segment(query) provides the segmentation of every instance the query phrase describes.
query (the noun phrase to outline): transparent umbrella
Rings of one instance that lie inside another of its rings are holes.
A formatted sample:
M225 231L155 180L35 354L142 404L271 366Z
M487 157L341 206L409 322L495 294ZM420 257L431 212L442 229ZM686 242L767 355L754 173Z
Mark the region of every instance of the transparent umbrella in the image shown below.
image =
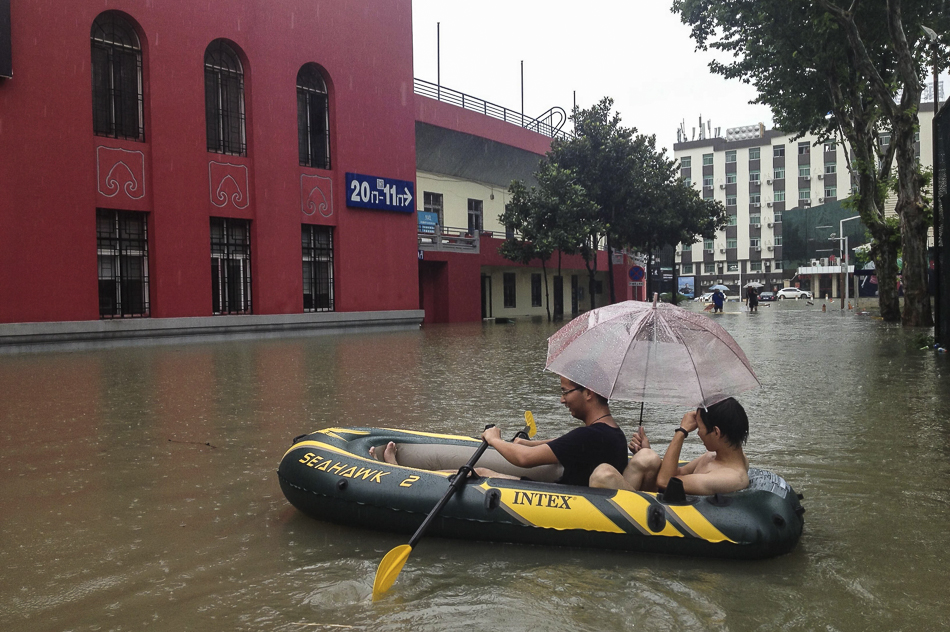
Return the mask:
M577 317L548 339L546 369L563 376L610 399L704 407L759 386L759 381L742 349L722 327L706 316L664 303L627 301L596 309Z

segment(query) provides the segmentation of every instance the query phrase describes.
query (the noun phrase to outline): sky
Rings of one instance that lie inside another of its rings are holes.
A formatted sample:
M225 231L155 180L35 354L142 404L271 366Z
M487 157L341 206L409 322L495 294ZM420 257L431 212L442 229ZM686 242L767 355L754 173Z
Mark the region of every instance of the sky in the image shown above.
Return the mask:
M684 121L688 137L699 124L699 117L723 129L760 123L773 126L769 107L747 103L756 97L754 87L711 74L707 67L713 53L696 51L688 29L669 9L669 0L477 0L413 0L414 77L435 83L441 67L441 85L517 111L521 109L521 62L524 62L524 114L535 117L556 105L570 113L575 97L578 107L588 108L605 96L613 97L624 126L637 128L640 133L657 135L657 147L665 147L671 156L678 126ZM440 23L440 43L437 47L437 23Z

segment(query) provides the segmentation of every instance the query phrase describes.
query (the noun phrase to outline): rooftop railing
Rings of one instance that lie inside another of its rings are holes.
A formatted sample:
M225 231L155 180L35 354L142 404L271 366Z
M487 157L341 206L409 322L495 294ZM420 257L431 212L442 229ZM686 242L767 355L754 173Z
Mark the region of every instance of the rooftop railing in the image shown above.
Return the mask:
M524 128L549 137L567 139L572 135L562 129L567 117L563 108L556 106L551 108L540 116L532 118L526 117L523 113L514 111L499 105L420 79L414 79L414 93L430 98L489 116Z

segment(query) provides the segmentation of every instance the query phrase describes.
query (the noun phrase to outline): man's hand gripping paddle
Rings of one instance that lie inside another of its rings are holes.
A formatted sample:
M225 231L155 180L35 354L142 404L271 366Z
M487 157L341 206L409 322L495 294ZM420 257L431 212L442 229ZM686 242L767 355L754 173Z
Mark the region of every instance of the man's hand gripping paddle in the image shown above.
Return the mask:
M431 523L455 493L459 489L464 485L469 477L474 471L475 464L488 447L487 441L483 440L481 444L466 465L462 466L452 480L449 488L439 502L427 516L406 545L401 545L393 549L386 554L380 563L374 580L372 601L378 600L394 583L406 562L412 550L427 530ZM536 426L531 411L525 411L526 426L516 434L514 438L521 437L529 439L536 434Z

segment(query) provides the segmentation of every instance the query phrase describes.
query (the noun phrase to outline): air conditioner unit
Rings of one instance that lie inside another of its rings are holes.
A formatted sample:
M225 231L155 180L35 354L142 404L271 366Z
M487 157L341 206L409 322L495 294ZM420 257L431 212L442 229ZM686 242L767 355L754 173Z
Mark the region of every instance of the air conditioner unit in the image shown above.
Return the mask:
M819 197L818 200L819 203L823 203L824 199L823 197Z
M725 248L720 248L719 252L724 254L726 252Z
M820 174L816 177L820 180L824 179L823 178L823 174Z
M759 202L755 202L757 203L753 203L752 205L754 208L758 208L762 206L761 205Z
M767 184L771 185L772 183L772 179L767 179L766 182Z
M828 259L826 258L821 258L820 260L821 266L828 266Z
M820 262L819 261L818 259L812 259L810 263L811 263L811 267L818 267Z
M759 246L758 246L754 248L755 253L756 252L760 252L761 251L761 247Z
M767 202L767 207L771 207L773 206L773 202L769 201L771 202Z
M773 222L768 222L767 225L770 228L774 227L773 226Z
M767 249L768 251L772 251L773 250L773 246L769 245L768 247L767 245Z
M803 179L807 181L808 181L812 178L811 177L810 175L805 175L807 176L803 176Z
M752 226L750 227L757 229L761 227L761 224L759 223L754 223L750 225Z
M725 189L725 184L720 184L720 189Z

